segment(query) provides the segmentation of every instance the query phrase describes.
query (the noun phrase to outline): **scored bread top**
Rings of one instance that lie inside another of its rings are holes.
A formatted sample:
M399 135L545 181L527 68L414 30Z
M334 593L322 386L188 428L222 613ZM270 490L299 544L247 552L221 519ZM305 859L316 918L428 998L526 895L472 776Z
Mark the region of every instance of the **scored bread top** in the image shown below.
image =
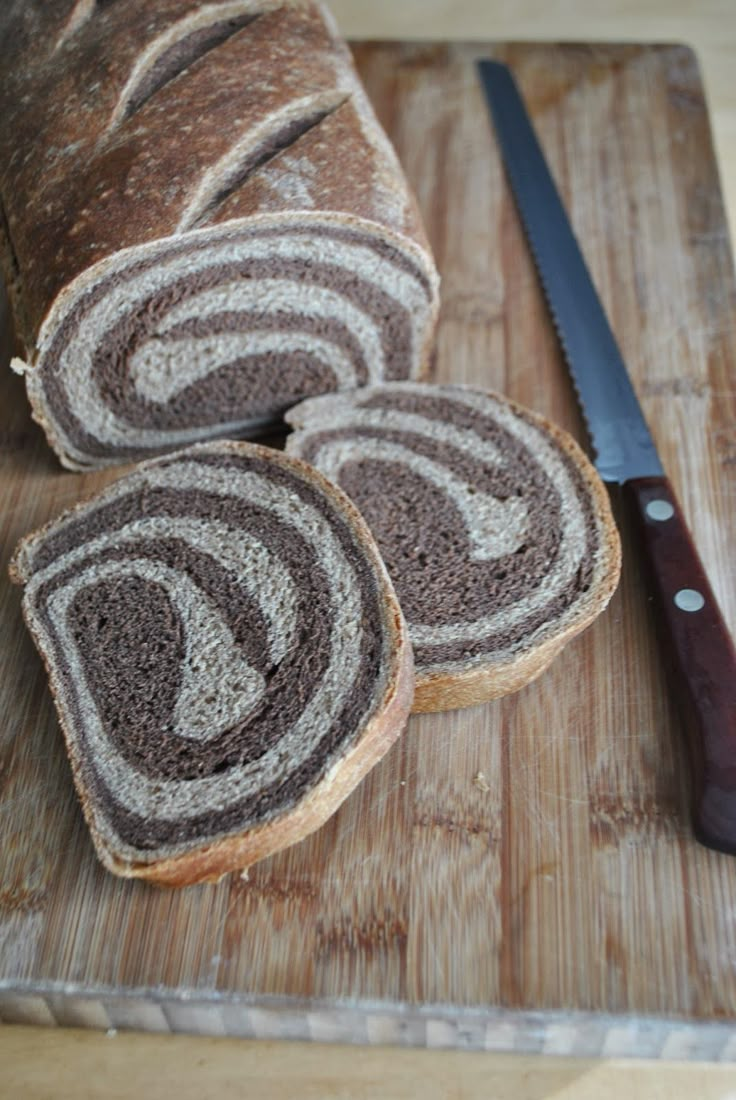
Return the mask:
M213 877L248 864L304 836L326 819L399 734L410 708L413 685L411 651L395 596L370 534L347 497L304 463L267 448L235 443L203 445L141 466L94 498L24 540L16 552L11 574L25 586L22 610L46 664L80 798L102 862L114 872L179 884Z
M22 352L12 365L24 376L32 411L64 466L80 469L137 460L212 438L253 438L279 422L285 408L311 394L351 387L369 379L420 377L426 367L438 310L438 278L413 196L328 11L313 0L212 0L120 0L104 6L81 0L11 2L0 6L0 34L9 47L0 54L0 249Z
M322 5L311 0L225 0L204 4L189 0L121 0L103 7L87 1L11 0L0 9L0 35L6 45L0 63L0 196L4 210L5 265L19 332L30 357L41 322L57 294L79 274L115 251L231 219L284 210L328 211L368 219L415 242L424 254L427 271L433 270L418 212L392 147L378 123L331 16Z
M567 640L587 626L606 605L616 586L620 568L620 546L605 487L580 449L566 433L503 397L469 387L407 383L389 384L310 399L288 411L287 420L296 430L287 440L287 451L313 463L351 496L374 534L398 593L414 645L417 680L415 710L436 710L477 702L513 691L540 673Z

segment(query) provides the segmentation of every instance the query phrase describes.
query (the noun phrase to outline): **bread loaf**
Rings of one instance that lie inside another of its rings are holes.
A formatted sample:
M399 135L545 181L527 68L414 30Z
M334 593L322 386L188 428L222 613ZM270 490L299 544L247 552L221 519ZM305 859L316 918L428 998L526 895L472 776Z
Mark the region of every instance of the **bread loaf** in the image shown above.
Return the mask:
M414 694L412 656L401 612L372 537L350 501L315 470L277 451L247 443L210 443L147 463L22 542L10 567L13 578L24 585L23 615L46 664L80 799L100 860L113 872L177 886L209 879L246 866L316 830L400 735Z
M403 383L311 399L291 409L286 418L296 430L287 440L287 451L317 466L353 499L375 536L408 623L415 654L416 676L415 710L432 711L473 704L515 691L541 673L569 639L588 626L607 604L617 584L620 568L620 546L606 491L597 474L576 443L562 430L501 396L468 387Z
M125 462L216 436L252 436L273 425L288 406L307 395L379 381L419 376L425 362L437 312L437 277L416 207L392 148L375 117L346 50L326 9L310 0L224 0L204 4L190 0L118 0L110 5L87 0L7 0L0 8L0 238L22 357L13 363L25 376L33 411L65 466L80 468Z

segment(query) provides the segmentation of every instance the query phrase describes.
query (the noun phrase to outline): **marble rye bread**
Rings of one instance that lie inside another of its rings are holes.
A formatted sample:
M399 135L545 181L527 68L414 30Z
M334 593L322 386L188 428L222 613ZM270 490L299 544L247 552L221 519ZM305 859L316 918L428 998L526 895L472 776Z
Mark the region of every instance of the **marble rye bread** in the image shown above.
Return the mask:
M78 792L99 858L112 873L178 886L218 878L300 840L324 822L398 737L410 711L413 692L412 654L403 618L384 566L364 521L341 491L301 461L252 443L208 443L145 463L88 502L78 506L21 542L10 569L14 580L24 584L23 613L48 672Z
M464 386L419 384L407 382L311 399L291 409L286 418L296 431L287 439L287 451L312 463L349 494L370 526L392 579L410 630L416 669L415 711L434 711L474 704L518 690L544 670L568 640L589 625L607 604L617 584L620 568L620 544L605 488L579 447L564 431L501 396Z
M288 406L309 395L422 374L438 309L438 278L415 203L391 145L375 117L346 47L325 7L310 0L114 0L3 0L0 13L0 250L22 354L13 364L24 376L33 411L65 466L78 469L128 462L214 437L252 437L273 427Z

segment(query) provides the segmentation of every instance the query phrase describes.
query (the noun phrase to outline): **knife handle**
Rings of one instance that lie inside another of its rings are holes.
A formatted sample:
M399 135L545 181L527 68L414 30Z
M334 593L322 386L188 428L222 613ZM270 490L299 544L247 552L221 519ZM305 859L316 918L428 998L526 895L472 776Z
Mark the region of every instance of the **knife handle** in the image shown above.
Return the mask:
M667 477L648 477L626 481L624 490L639 522L649 567L649 582L674 675L686 702L685 727L693 775L693 824L696 837L705 846L736 855L736 649L711 588L681 510Z

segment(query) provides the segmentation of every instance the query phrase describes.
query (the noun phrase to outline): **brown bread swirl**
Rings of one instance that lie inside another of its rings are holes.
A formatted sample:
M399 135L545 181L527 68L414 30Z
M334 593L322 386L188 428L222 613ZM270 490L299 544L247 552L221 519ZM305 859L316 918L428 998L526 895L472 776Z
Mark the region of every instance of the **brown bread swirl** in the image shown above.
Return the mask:
M414 646L417 683L414 710L432 711L473 704L517 690L544 670L565 644L594 620L607 604L618 582L621 549L605 486L575 441L561 429L500 395L469 387L405 382L311 399L291 409L286 418L296 430L287 440L287 451L312 463L349 494L373 532L396 589Z
M366 526L349 500L309 465L254 443L209 443L145 463L88 502L76 507L20 543L10 573L24 587L23 616L46 664L80 799L101 861L114 873L177 885L212 879L248 865L304 837L327 819L402 731L413 698L413 663L405 625L383 563Z

